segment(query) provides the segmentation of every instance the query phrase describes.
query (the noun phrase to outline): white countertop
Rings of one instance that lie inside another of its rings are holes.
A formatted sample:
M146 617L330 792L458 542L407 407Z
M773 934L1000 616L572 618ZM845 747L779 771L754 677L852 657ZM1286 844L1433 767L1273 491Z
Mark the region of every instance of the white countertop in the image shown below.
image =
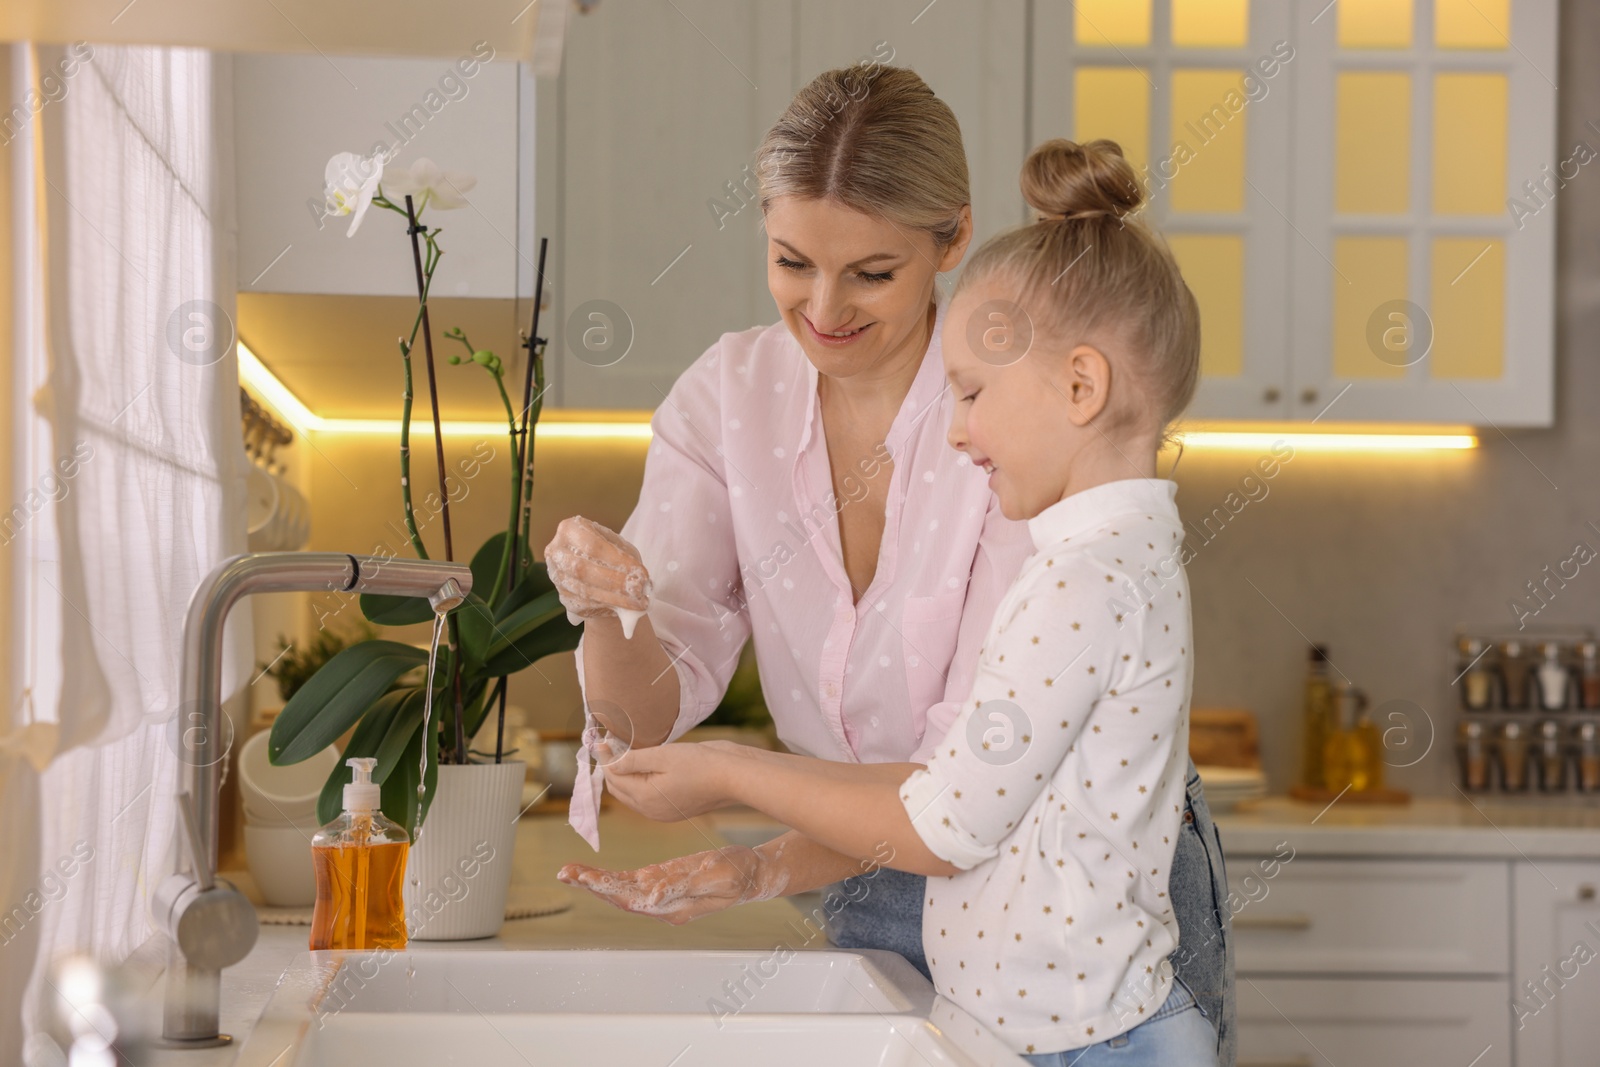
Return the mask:
M1281 842L1289 841L1298 856L1420 858L1462 857L1505 860L1600 859L1600 798L1417 798L1404 807L1344 802L1322 805L1269 796L1215 816L1228 856L1272 855ZM473 942L413 942L413 950L477 948L487 951L533 948L770 948L780 943L797 947L803 942L802 911L785 898L749 904L678 927L619 911L588 894L557 884L553 873L566 863L578 861L623 870L726 843L706 818L678 824L654 823L618 806L601 815L603 850L596 855L558 816L525 816L518 829L513 883L550 886L571 896L572 907L561 913L507 922L497 938ZM208 1051L159 1053L150 1060L151 1067L223 1067L230 1064L288 964L307 948L308 927L263 925L256 947L244 963L223 972L222 1028L235 1037L235 1046Z
M1277 796L1243 802L1233 811L1214 814L1226 855L1271 855L1279 843L1287 841L1299 856L1424 857L1458 857L1508 860L1569 859L1600 860L1600 797L1470 797L1458 794L1454 797L1418 797L1405 806L1353 803L1344 798L1329 805L1303 802Z
M513 884L546 885L571 896L572 906L564 912L507 922L496 938L465 942L412 942L409 951L480 949L484 950L592 948L769 949L782 943L793 948L826 947L820 937L805 945L809 929L801 926L802 911L784 898L744 905L676 927L651 918L623 912L584 892L561 885L553 876L567 862L583 862L615 869L628 869L725 844L706 818L675 824L655 823L617 805L600 815L602 850L595 854L559 815L525 816L518 825ZM256 947L244 962L223 972L221 995L221 1029L234 1037L234 1045L214 1050L159 1052L149 1057L149 1067L225 1067L232 1062L291 960L308 949L308 926L262 925Z

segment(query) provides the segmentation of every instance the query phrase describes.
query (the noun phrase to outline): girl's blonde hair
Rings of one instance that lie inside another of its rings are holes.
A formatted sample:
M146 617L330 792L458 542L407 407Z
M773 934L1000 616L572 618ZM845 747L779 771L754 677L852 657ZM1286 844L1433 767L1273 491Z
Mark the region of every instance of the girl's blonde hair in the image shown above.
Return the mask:
M953 112L913 70L879 65L860 65L823 72L801 89L759 145L756 163L763 212L777 196L832 200L857 211L885 218L898 225L930 234L941 251L956 239L963 207L970 203L969 173L959 126Z
M1034 318L1034 335L1101 346L1109 340L1118 355L1126 352L1162 431L1187 407L1195 391L1199 371L1200 327L1198 306L1164 240L1134 215L1144 202L1143 190L1117 142L1097 140L1082 144L1055 138L1036 147L1024 164L1020 181L1024 199L1040 216L1035 223L995 236L973 254L959 280L957 292L981 281L998 279L1013 288Z

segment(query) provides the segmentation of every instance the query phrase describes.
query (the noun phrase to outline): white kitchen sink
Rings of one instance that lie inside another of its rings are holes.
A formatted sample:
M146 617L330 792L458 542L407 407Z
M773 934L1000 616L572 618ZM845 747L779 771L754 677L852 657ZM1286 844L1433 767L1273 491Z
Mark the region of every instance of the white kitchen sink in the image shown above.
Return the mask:
M424 951L301 954L284 974L237 1060L238 1067L314 1067L360 1063L527 1067L531 1064L648 1067L763 1065L1015 1065L1021 1062L980 1025L934 992L925 979L895 954L875 951Z

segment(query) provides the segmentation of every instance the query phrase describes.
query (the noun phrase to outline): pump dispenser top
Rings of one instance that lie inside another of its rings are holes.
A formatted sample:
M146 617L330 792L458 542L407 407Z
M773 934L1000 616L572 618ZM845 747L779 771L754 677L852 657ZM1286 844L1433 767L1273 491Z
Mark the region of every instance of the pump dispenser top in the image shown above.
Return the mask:
M381 802L380 786L370 779L377 763L376 758L364 757L347 759L346 764L352 768L353 776L352 781L343 787L343 807L347 813L369 813L379 809Z

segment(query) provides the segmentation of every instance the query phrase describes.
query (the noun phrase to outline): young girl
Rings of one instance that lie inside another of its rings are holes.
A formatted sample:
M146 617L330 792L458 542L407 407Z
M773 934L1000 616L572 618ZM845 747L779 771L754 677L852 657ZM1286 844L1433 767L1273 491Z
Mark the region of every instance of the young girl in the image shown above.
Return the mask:
M1194 394L1200 329L1196 304L1165 244L1132 215L1142 201L1133 170L1114 143L1055 140L1036 148L1024 166L1022 190L1040 221L989 241L967 265L945 320L942 353L956 405L948 442L984 470L1005 516L1026 521L1035 550L1002 600L984 642L969 699L926 767L897 782L864 768L713 743L633 750L610 765L608 781L622 801L656 819L680 819L731 803L747 803L837 851L929 876L923 940L936 987L1023 1055L1040 1064L1214 1065L1216 1035L1168 960L1179 935L1166 890L1184 801L1192 641L1174 483L1154 478L1156 454L1167 427Z

